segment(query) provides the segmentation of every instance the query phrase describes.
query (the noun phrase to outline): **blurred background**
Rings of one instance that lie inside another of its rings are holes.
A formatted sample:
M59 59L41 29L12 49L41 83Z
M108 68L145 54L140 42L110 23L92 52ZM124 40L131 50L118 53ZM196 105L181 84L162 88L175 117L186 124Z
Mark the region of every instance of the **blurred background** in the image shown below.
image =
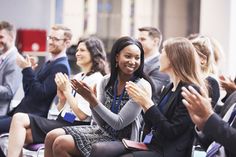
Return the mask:
M64 24L71 28L73 32L73 44L75 45L79 38L84 35L95 35L103 40L108 54L114 41L114 40L121 36L126 35L137 37L139 27L146 26L154 26L159 28L163 34L164 40L171 37L181 36L185 37L193 33L200 33L214 38L218 40L222 46L225 56L220 70L225 74L234 77L236 73L235 66L236 68L236 46L233 45L236 41L236 0L0 0L0 20L6 20L12 23L16 26L18 35L16 44L21 53L28 53L39 58L40 62L43 62L48 53L47 50L46 37L50 28L54 24ZM72 67L75 64L73 55L75 46L72 46L68 53Z

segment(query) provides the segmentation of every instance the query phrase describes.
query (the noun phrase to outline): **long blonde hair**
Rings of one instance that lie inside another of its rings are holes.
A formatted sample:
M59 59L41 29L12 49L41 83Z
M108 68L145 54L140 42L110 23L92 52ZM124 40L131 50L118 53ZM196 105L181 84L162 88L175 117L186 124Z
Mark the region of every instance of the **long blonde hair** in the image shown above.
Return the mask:
M188 39L181 37L175 37L177 38L172 38L165 41L164 44L164 49L169 60L170 60L170 64L174 73L180 80L181 81L187 83L191 83L196 84L196 85L205 87L205 83L204 82L201 78L201 72L199 64L199 58L196 51L194 47Z

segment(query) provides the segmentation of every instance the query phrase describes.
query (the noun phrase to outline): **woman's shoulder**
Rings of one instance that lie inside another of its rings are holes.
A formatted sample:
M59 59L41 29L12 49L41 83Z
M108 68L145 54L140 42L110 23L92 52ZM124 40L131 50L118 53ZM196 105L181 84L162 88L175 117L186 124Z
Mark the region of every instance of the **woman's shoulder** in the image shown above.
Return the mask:
M109 81L110 77L110 74L108 74L106 75L101 78L100 85L105 87Z
M142 78L141 78L137 80L137 84L145 84L150 85L150 84L146 79Z
M146 79L142 78L141 78L137 80L136 84L139 86L144 89L148 89L148 91L151 91L151 85Z
M187 83L181 82L181 89L183 87L188 88L190 85L192 87L199 92L200 92L200 87L197 85L193 83Z

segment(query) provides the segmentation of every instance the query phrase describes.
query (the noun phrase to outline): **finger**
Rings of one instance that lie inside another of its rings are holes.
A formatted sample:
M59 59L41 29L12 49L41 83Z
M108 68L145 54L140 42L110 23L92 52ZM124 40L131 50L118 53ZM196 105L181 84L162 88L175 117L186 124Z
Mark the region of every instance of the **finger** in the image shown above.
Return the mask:
M189 91L186 87L182 87L182 93L181 93L186 100L191 103L195 101L196 101L196 96Z
M186 99L182 99L183 104L188 108L191 106Z
M72 78L71 82L72 88L76 90L77 86L74 78L73 80Z
M206 91L203 87L200 87L200 92L203 97L208 98L208 95ZM200 94L199 93L199 95L200 95Z
M29 55L27 53L26 57L26 61L29 63L31 63Z
M199 99L203 96L199 94L198 91L195 90L192 86L188 86L189 91ZM203 94L206 94L204 92L203 90ZM201 90L201 89L200 88L200 90Z
M70 79L69 78L67 74L64 74L64 76L66 79Z
M96 90L97 85L95 84L93 87L93 92L97 97L97 88Z
M190 114L190 117L192 115L193 111L192 105L188 103L189 102L184 99L182 99L183 104L185 105L187 109L189 114Z
M196 99L190 96L193 94L190 94L190 95L186 93L183 91L182 90L181 94L186 101L190 104L194 104L193 103L195 100Z
M85 82L81 81L78 82L85 87L90 89L90 88Z
M192 93L185 87L180 88L183 89L181 90L187 94L185 95L191 95Z
M78 88L79 84L77 80L76 79L72 79L71 82L71 83L74 87L76 90Z
M133 90L133 91L138 92L142 92L142 89L134 83L130 81L128 82L127 82L125 87L126 87Z

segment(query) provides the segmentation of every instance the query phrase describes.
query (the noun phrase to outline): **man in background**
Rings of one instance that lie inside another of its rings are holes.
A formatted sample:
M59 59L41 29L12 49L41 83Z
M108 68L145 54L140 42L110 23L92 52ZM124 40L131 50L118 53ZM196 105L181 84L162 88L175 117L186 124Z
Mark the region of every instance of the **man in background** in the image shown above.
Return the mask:
M160 72L159 69L160 68L159 59L160 54L159 52L159 48L161 44L162 40L162 35L160 31L157 28L153 27L141 27L140 29L139 27L139 32L138 39L141 43L143 47L144 51L144 59L145 57L144 64L144 71L147 76L151 79L153 88L153 98L154 102L158 103L160 98L160 94L163 87L164 86L165 86L169 83L169 79L168 75L165 74Z
M18 66L22 68L24 97L19 104L8 116L0 117L0 134L3 133L9 132L10 125L12 117L15 113L20 112L33 114L44 117L47 117L48 112L50 107L53 100L56 95L57 89L56 84L54 80L56 73L61 72L65 74L69 75L70 71L68 60L66 54L66 49L70 46L70 42L72 37L72 34L70 29L64 26L60 25L56 25L51 28L50 34L48 37L48 50L52 56L50 60L43 64L38 71L34 71L36 65L32 61L29 56L25 58L18 54L17 61Z
M0 116L5 116L9 110L9 106L12 99L22 81L22 76L20 67L16 65L16 58L18 54L19 54L17 49L15 46L15 41L16 33L13 25L6 21L0 21Z

